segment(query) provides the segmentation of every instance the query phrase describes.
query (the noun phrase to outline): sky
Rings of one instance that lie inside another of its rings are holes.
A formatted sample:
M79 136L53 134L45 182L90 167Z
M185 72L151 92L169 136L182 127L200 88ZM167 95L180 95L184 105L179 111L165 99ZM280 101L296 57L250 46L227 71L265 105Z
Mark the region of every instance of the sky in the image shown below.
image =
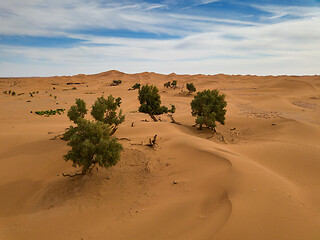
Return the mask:
M172 0L6 0L0 0L0 77L43 76L90 74L113 70L118 70L128 73L147 72L189 74L244 74L267 75L313 75L320 74L320 0L188 0L182 1Z

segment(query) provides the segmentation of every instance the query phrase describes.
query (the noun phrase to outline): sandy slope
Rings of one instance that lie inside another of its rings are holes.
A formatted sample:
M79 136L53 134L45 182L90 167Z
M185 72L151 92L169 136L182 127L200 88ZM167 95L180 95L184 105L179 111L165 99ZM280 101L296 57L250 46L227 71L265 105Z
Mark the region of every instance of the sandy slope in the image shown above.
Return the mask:
M227 239L320 239L320 109L320 76L300 77L279 76L275 77L207 75L163 75L152 73L126 74L115 71L110 71L101 74L66 77L0 79L0 239ZM63 140L49 140L70 125L66 115L46 117L36 115L30 111L64 108L68 109L74 102L74 98L82 98L91 106L95 99L103 94L121 96L126 120L115 135L119 138L128 138L120 141L125 149L118 165L108 170L100 169L85 177L63 178L60 173L76 171L62 159L68 148ZM194 96L186 94L185 82L193 82L199 90L217 88L226 94L228 103L226 126L218 126L218 133L214 135L208 130L199 131L193 127L194 120L190 113L190 102ZM162 122L153 123L148 115L138 113L137 91L127 91L136 82L154 84L159 87L164 105L175 104L177 108L174 118L183 125L172 124L167 116L161 116ZM138 144L147 142L154 134L158 134L158 145L155 150ZM163 82L178 80L178 89L164 89ZM25 95L13 96L2 94L6 90L12 90ZM124 82L116 87L109 86L110 81L120 79ZM28 92L40 91L30 98ZM68 82L84 84L68 86ZM70 90L75 86L78 90Z

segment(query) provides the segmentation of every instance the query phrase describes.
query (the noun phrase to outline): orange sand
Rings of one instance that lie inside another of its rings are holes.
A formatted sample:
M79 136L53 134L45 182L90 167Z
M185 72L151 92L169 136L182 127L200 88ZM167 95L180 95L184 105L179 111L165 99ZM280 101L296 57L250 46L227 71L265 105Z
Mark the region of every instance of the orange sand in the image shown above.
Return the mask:
M57 239L61 240L132 239L214 239L229 240L320 239L320 76L299 77L289 76L269 77L213 75L162 75L153 73L125 74L114 70L100 74L65 77L0 79L0 239ZM62 177L61 173L73 173L77 170L62 159L69 147L61 139L49 140L71 124L66 115L45 117L36 115L30 111L64 108L68 110L76 98L84 98L89 109L97 97L104 93L105 97L111 94L122 99L122 108L127 118L116 133L116 137L129 139L119 140L125 149L117 166L107 169L95 169L90 176L69 178ZM190 105L193 95L188 94L184 85L193 81L198 91L217 88L226 95L227 105L226 126L217 125L217 135L206 129L201 132L193 127L194 119L191 115ZM135 83L158 85L164 105L174 104L178 110L173 117L183 125L171 124L169 116L160 116L163 122L153 122L148 115L137 112L138 108L137 91L127 91ZM146 143L154 134L159 135L156 149L136 144ZM167 89L163 87L164 82L178 80L178 89ZM13 96L2 94L6 90L12 90L25 95ZM109 86L110 81L120 79L124 82L118 86ZM78 85L66 85L67 81L85 83ZM28 92L40 91L31 98ZM69 90L75 86L78 90Z

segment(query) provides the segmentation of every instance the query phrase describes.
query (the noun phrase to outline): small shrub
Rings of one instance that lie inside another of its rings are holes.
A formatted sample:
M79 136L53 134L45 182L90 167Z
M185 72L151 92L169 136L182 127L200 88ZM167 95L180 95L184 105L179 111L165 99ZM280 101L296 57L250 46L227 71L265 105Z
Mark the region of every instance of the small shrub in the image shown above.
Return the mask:
M174 112L175 114L176 109L175 105L171 105L171 109L167 111L173 114Z
M120 80L113 80L113 82L109 85L114 86L116 86L121 84L123 82Z
M132 87L133 90L140 89L141 85L140 83L135 83Z
M171 86L171 82L169 81L170 82L166 82L164 85L164 87L169 88Z
M177 86L177 80L173 80L171 84L171 87L175 89Z
M16 95L15 91L12 91L11 95L14 96Z
M47 117L51 116L49 115L54 115L58 114L60 115L66 110L62 108L61 109L51 110L39 111L35 111L35 114L40 115L40 116L45 115Z
M197 93L197 94L191 102L192 116L196 116L196 124L199 125L199 129L202 129L203 124L204 125L209 128L215 130L216 125L214 121L217 121L224 125L225 123L225 118L226 110L225 108L227 105L224 94L220 94L218 90L206 90Z

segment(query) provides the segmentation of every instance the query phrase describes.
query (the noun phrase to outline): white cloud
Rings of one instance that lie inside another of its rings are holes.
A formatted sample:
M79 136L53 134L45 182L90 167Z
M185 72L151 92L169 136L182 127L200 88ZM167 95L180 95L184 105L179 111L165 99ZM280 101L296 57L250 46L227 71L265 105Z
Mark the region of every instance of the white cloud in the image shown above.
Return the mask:
M320 60L320 21L319 8L295 8L267 6L255 6L273 14L275 20L279 20L280 15L293 15L299 18L269 23L255 23L243 21L158 12L152 10L166 8L165 4L138 4L109 2L101 6L102 2L74 1L68 1L67 6L63 0L51 1L25 1L13 0L0 3L0 19L1 23L7 17L6 24L0 24L0 34L13 34L43 36L66 36L86 40L85 43L71 48L51 48L21 47L0 45L0 59L23 59L24 63L18 63L2 60L0 67L0 75L5 76L20 76L91 73L114 69L130 72L152 71L166 73L174 72L183 73L205 73L212 74L222 72L232 74L314 74L319 73ZM132 30L177 35L178 39L145 39L121 38L70 33L70 31L90 29L94 27L98 27L110 29L120 29L124 28Z

